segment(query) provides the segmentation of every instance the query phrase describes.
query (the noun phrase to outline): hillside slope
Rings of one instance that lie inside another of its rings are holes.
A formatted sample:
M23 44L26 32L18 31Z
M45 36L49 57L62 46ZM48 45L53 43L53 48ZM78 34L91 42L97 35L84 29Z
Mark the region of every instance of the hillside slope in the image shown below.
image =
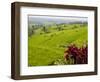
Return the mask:
M39 34L33 35L30 37L29 36L28 43L28 65L31 66L41 66L48 65L57 59L61 57L63 57L64 51L67 46L73 43L74 44L78 45L79 46L80 46L87 42L87 27L81 27L83 28L77 27L79 28L65 30L52 32L50 33Z

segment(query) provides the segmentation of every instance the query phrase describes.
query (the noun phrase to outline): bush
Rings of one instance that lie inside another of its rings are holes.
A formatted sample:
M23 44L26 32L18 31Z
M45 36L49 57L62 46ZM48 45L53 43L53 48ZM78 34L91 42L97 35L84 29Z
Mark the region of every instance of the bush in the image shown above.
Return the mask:
M72 59L67 60L67 61L63 59L65 58L62 57L60 58L59 58L49 64L50 65L67 65L74 64L74 60Z
M72 45L68 46L68 50L67 48L64 53L64 57L66 61L69 60L71 59L69 58L74 59L74 64L87 64L88 54L87 56L88 51L88 47L89 46L85 45L80 48L79 48L75 45Z
M62 57L59 58L49 64L50 65L65 65L78 64L87 64L88 54L87 56L88 50L88 46L86 45L83 46L79 48L80 47L78 47L74 44L69 46L68 46L66 50L65 48L64 54L64 58Z

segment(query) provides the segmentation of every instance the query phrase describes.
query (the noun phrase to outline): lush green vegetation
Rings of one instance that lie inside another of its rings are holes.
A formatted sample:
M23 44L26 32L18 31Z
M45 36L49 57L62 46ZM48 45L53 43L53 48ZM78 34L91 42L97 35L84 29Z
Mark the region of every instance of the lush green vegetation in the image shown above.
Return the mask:
M54 61L60 61L59 65L60 63L62 66L63 62L64 64L68 64L69 61L62 61L64 57L63 58L64 54L65 48L67 48L69 45L74 44L78 46L79 47L80 47L84 44L87 43L87 24L60 24L56 25L52 24L54 25L45 26L37 25L39 26L34 26L34 25L30 28L28 30L29 33L28 37L29 35L28 42L28 65L31 66L37 66L52 65L57 62Z

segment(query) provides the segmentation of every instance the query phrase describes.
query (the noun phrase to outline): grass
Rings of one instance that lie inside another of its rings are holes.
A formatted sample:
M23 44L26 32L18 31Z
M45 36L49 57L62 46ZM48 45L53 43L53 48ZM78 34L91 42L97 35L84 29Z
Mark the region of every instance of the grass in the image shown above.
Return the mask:
M36 34L34 34L28 38L28 66L44 66L49 65L54 61L58 59L63 57L64 52L65 48L66 47L71 44L73 43L77 45L78 46L80 46L87 42L87 26L80 27L78 24L77 28L73 28L75 29L71 28L73 27L73 25L69 25L65 27L66 29L59 31L58 31L54 29L52 30L50 27L50 33L46 33L40 34L39 33L41 30L38 29L38 33Z

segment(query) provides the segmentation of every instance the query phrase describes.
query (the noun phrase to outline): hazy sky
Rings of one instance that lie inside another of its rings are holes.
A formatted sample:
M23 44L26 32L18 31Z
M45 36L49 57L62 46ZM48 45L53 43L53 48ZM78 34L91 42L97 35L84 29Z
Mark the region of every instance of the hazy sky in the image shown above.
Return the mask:
M54 23L63 23L76 22L87 22L88 20L88 18L86 17L79 17L65 16L37 16L31 15L29 16L28 17L29 23L33 23L42 24L48 22L46 23L51 23L49 22Z

